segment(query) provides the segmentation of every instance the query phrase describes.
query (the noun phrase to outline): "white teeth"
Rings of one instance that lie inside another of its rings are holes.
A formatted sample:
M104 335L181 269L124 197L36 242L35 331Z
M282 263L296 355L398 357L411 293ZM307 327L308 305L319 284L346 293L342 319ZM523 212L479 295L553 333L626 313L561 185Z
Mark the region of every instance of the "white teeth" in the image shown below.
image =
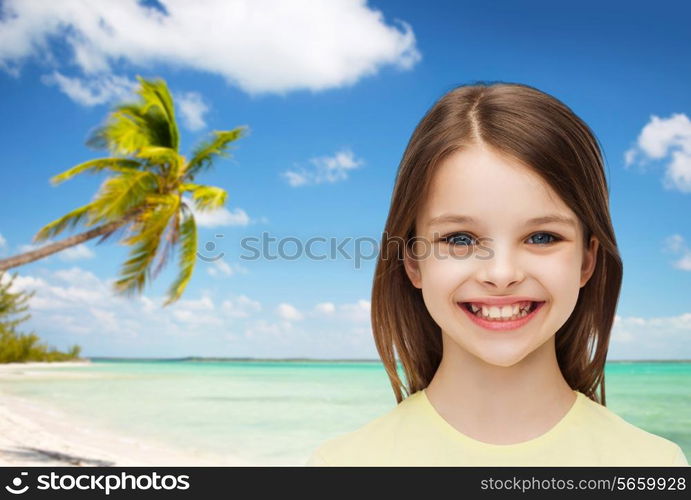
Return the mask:
M476 316L492 320L511 320L525 317L529 312L532 302L527 302L527 303L499 306L493 306L470 304L470 308L474 312Z

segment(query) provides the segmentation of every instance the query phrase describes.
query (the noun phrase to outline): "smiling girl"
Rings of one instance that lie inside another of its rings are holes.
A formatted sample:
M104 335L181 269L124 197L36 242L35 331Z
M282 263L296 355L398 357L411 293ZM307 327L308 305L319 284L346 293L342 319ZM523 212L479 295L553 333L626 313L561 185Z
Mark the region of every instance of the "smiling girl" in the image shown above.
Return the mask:
M689 465L679 445L630 424L605 406L604 367L623 271L609 212L608 191L599 144L590 128L559 100L525 84L491 83L457 87L438 100L415 129L399 167L374 278L372 298L372 324L376 345L399 403L392 410L352 432L327 441L312 454L307 465L636 466Z

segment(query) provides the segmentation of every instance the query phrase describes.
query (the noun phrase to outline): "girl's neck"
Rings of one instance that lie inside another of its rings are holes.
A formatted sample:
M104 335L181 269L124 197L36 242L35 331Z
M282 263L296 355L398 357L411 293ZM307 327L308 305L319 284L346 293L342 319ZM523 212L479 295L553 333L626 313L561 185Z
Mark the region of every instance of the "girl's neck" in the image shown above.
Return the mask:
M489 364L463 349L444 335L444 354L440 365L425 392L428 398L439 414L461 433L477 440L493 444L512 444L536 438L551 429L568 412L575 400L575 394L563 377L557 363L554 337L513 366L506 367Z

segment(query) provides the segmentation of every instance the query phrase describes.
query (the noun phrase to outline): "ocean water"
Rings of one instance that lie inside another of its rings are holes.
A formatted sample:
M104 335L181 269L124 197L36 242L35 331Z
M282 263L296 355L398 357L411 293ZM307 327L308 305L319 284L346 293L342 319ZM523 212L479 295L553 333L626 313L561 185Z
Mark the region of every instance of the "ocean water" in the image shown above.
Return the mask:
M49 367L32 370L32 376L2 381L2 391L45 403L105 428L134 437L157 440L184 450L234 456L258 465L302 465L319 444L332 437L353 430L394 407L395 399L384 369L379 362L289 361L96 361L90 365L75 367ZM621 417L637 426L678 443L691 460L691 362L609 362L605 371L607 406ZM63 371L61 378L40 374L49 371Z

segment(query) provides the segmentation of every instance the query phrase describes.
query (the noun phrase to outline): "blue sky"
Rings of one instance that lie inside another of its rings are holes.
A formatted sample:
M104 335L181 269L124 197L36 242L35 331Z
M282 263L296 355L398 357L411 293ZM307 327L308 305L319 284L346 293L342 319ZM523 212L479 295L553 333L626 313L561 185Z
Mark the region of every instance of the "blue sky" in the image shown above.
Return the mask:
M40 227L90 200L105 177L85 175L51 187L49 177L103 153L84 146L89 131L103 121L111 105L127 96L137 75L165 78L177 102L184 153L211 131L248 125L251 133L235 143L231 158L221 160L200 182L225 188L229 194L226 210L199 219L199 251L214 262L200 260L182 301L163 310L159 304L175 275L174 260L140 298L114 298L110 289L129 248L113 243L85 245L16 269L18 288L36 290L27 327L58 348L80 343L86 356L211 356L377 358L368 321L375 248L363 243L364 260L357 267L352 259L244 260L240 239L265 234L278 238L379 239L386 218L396 170L413 128L436 99L457 85L481 80L529 83L562 100L589 124L603 145L611 197L611 213L624 265L624 280L608 359L691 359L691 79L689 7L681 3L580 2L571 7L547 2L420 2L406 1L272 2L106 2L25 0L0 2L0 138L3 154L0 206L0 257L24 251ZM312 250L323 254L326 246L317 243Z

